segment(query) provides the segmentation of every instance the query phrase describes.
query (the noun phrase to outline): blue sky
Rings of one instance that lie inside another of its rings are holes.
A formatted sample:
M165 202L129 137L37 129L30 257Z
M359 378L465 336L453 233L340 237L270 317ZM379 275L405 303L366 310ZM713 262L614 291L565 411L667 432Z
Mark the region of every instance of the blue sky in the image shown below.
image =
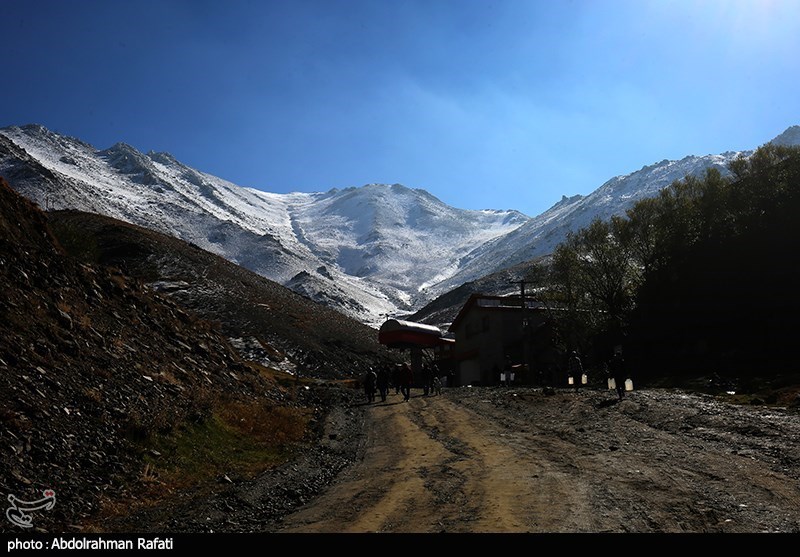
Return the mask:
M535 217L565 195L590 193L608 179L661 160L758 147L800 120L800 1L794 0L177 0L0 0L3 84L0 90L0 126L38 123L102 149L122 140L142 151L167 151L188 165L241 185L274 192L317 191L375 183L398 183L427 190L453 207L515 209Z

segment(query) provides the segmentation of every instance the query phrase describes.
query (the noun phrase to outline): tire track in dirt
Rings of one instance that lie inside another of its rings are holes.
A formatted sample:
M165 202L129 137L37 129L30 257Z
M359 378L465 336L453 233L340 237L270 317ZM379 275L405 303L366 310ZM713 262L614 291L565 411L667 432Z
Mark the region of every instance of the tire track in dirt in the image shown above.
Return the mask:
M501 426L466 408L455 404L444 397L413 397L409 403L397 403L398 397L368 409L366 446L363 460L342 476L341 480L312 504L285 518L279 532L497 532L558 531L581 515L583 490L576 490L569 472L537 455L536 444L526 440L510 443Z
M312 533L397 532L433 531L430 524L433 519L430 509L437 508L435 491L426 488L427 470L434 469L450 455L439 443L430 443L408 417L412 404L400 402L400 396L392 396L386 404L376 405L369 409L365 427L368 431L363 459L344 474L336 484L310 505L285 518L279 531Z
M460 533L599 533L603 532L720 533L800 531L800 416L789 412L724 404L711 398L668 390L637 391L621 402L604 390L546 392L540 389L458 388L445 391L444 396L414 396L408 404L395 394L385 403L367 405L345 396L327 416L318 444L309 444L301 457L252 480L241 481L211 497L188 494L174 505L128 523L155 532L174 526L184 531L315 532Z

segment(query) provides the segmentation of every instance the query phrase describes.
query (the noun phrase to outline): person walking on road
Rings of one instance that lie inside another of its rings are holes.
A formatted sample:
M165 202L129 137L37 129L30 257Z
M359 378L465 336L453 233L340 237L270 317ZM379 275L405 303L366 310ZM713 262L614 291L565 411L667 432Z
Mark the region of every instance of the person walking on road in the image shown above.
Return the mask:
M615 386L620 402L625 395L625 382L627 377L625 361L622 355L622 349L616 349L612 358L609 363L609 368L610 376L615 380Z
M364 380L364 388L366 397L369 404L375 401L375 397L377 380L377 375L374 370L370 369L366 374Z
M383 367L378 371L377 378L377 388L382 402L386 401L389 388L390 376L389 370Z
M408 401L410 398L410 391L413 381L413 373L411 367L407 362L401 365L399 372L400 389L405 401Z
M582 382L582 378L584 371L581 359L576 350L573 350L570 355L568 361L568 372L573 381L576 394L578 392Z
M401 389L400 378L400 373L401 365L396 363L393 367L391 374L391 383L395 389L395 394L400 394Z

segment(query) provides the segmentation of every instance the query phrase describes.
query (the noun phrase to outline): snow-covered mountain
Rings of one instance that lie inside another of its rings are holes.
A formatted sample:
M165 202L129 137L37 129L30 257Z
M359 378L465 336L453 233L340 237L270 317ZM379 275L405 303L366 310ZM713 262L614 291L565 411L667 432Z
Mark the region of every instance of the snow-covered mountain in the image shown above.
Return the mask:
M75 138L62 136L37 125L0 129L0 171L19 192L46 209L74 208L106 215L173 235L219 255L367 323L380 323L381 315L408 312L428 300L425 288L451 276L474 248L503 235L529 220L517 211L474 211L451 208L423 190L376 184L321 193L274 194L243 187L183 165L168 153L142 153L122 142L102 151Z
M678 161L664 160L626 175L614 177L590 194L586 195L563 196L561 200L549 209L508 234L490 241L473 252L471 260L464 263L459 271L437 286L444 292L487 274L485 270L488 264L497 265L496 270L552 253L556 246L565 239L568 233L587 226L596 218L607 219L614 215L621 215L639 200L657 195L660 190L688 175L701 175L707 168L716 167L724 174L728 173L727 164L741 154L746 156L753 151L740 152L728 152L718 155L688 156Z
M568 233L585 227L597 218L605 220L614 215L622 215L639 200L656 196L660 190L687 176L702 176L708 168L716 168L724 175L729 175L728 164L739 156L749 157L755 150L746 150L699 156L690 155L680 160L663 160L628 174L612 178L588 195L565 196L551 208L505 235L495 238L472 252L469 259L462 262L460 270L436 286L436 293L444 293L465 283L485 276L493 272L511 267L519 263L552 253L555 247L565 239ZM800 126L792 126L769 142L780 145L800 146Z
M674 181L716 167L725 175L729 161L754 151L737 151L658 162L626 175L612 178L589 195L566 196L543 214L531 218L515 211L471 211L450 207L423 190L394 185L376 184L317 193L276 194L243 187L184 165L167 153L142 153L122 142L102 151L77 139L63 136L36 125L0 129L0 172L17 190L46 209L73 208L107 215L176 236L221 256L369 324L377 325L385 314L412 313L431 300L463 284L551 252L570 232L588 225L593 219L622 214L638 200L653 196ZM792 126L771 142L784 145L800 145L800 126Z

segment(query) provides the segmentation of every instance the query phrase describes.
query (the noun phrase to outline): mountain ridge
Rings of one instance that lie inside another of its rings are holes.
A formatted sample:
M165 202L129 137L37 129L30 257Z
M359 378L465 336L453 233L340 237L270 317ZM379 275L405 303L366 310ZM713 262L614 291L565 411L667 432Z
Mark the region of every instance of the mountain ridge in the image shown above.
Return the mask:
M102 151L81 140L57 134L38 124L0 128L0 170L20 192L47 209L75 209L107 215L183 239L368 324L377 325L387 315L409 315L446 292L490 274L548 254L571 233L596 219L622 214L638 200L653 195L676 180L714 168L726 175L729 162L754 151L729 151L714 155L689 155L679 160L666 159L610 179L588 195L564 196L549 209L534 218L513 210L465 210L446 205L428 191L399 184L370 184L320 192L279 194L243 187L184 165L168 152L143 154L122 141ZM791 126L772 141L800 145L800 126Z
M421 291L442 272L441 262L460 259L478 244L520 225L528 217L516 211L474 211L449 207L428 192L399 185L372 185L325 192L276 194L236 185L181 164L171 154L144 155L123 142L101 151L82 141L54 133L39 125L5 127L0 133L12 143L0 152L0 172L6 173L17 190L47 209L75 209L103 214L184 239L280 283L289 285L315 300L335 305L338 309L365 322L379 323L381 315L412 310ZM433 237L439 240L433 260L425 255Z

